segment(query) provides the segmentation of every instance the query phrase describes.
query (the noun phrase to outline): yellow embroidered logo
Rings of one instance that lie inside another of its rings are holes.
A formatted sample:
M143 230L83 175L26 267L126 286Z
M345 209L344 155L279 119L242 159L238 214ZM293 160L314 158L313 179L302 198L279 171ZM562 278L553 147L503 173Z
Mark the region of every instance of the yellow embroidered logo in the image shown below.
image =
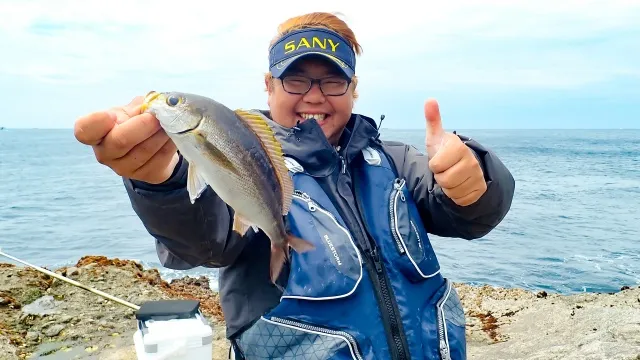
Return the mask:
M286 54L304 47L311 49L315 49L320 48L324 50L328 49L335 53L339 43L334 43L332 39L328 38L320 38L315 36L310 39L303 37L298 40L292 40L284 44L285 55Z

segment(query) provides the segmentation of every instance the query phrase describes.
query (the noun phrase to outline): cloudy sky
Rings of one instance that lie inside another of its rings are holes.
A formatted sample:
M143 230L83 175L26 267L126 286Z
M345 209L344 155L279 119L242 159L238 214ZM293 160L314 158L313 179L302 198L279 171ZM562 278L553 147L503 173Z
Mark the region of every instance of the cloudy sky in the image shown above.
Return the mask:
M244 1L223 2L226 8L203 1L112 0L108 1L48 0L0 0L0 92L3 102L0 127L71 128L78 115L128 102L132 97L153 90L178 90L208 95L234 108L266 108L263 77L267 67L267 47L279 23L291 16L311 11L339 11L352 27L364 49L357 66L361 95L355 111L377 118L386 113L384 128L423 128L423 101L430 96L438 99L446 128L640 128L640 0L561 0L477 1L473 0L423 1L423 8L416 8L418 2L394 1L365 5L363 1L329 1L305 3L285 0L263 3Z

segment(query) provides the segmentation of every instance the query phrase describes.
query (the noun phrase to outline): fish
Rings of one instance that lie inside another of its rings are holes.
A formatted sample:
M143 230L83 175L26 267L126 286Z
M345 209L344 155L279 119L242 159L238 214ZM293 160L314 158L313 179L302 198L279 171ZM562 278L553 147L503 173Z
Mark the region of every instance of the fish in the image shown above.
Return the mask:
M289 175L281 145L263 115L256 111L239 109L233 110L209 97L185 92L161 92L151 91L145 96L140 112L153 114L188 164L187 175L187 188L191 203L195 203L208 186L234 211L232 230L243 236L252 226L256 232L258 228L267 235L271 243L270 278L275 283L286 261L290 260L289 247L301 254L315 248L311 242L293 235L286 231L283 217L287 215L291 206L294 190L293 181Z

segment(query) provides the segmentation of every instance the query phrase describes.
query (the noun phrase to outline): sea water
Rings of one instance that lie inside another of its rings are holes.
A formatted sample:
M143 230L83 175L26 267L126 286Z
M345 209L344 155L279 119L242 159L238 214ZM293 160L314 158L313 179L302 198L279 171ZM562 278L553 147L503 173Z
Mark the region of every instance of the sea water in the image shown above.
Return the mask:
M468 130L459 132L470 136L494 151L511 171L516 181L516 191L511 210L499 226L486 236L472 241L450 238L431 237L445 275L455 281L565 293L615 291L626 285L640 285L640 130ZM146 266L158 267L164 278L207 275L214 289L217 285L217 270L201 268L184 271L173 271L160 266L155 251L155 243L133 211L120 178L95 160L92 150L76 141L71 130L9 130L0 131L0 247L7 253L37 265L53 268L74 263L82 256L91 254L138 260ZM383 139L403 141L422 150L424 139L423 130L383 130ZM0 257L0 262L11 260Z

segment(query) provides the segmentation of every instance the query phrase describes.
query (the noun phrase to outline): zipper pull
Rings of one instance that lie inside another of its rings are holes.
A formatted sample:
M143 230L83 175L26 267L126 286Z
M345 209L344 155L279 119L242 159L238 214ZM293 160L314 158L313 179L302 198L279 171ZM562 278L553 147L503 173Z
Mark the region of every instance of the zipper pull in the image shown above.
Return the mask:
M370 252L376 269L377 274L382 272L382 268L378 251L377 246L373 246Z
M346 172L346 163L343 156L341 154L340 157L342 167L342 171L341 169L342 174L345 174Z
M312 212L316 211L316 208L317 210L315 203L313 201L309 201L307 202L309 210Z
M450 354L444 341L445 340L440 340L440 350L441 356L443 360L451 360Z
M400 198L402 202L405 202L406 201L403 190L401 189L403 188L405 184L405 180L403 179L397 179L394 183L393 188L400 193Z

